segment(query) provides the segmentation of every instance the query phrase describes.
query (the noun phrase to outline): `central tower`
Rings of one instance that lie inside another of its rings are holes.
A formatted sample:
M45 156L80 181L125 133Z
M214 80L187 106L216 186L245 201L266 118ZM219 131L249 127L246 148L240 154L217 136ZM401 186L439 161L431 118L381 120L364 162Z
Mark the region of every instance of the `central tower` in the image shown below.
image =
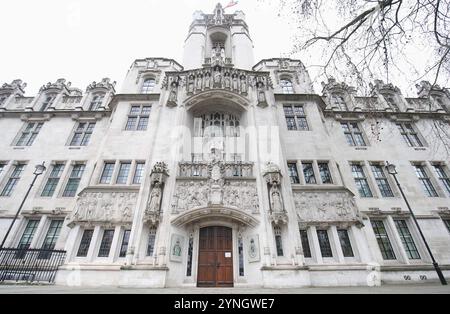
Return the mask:
M205 14L199 10L195 12L193 18L185 44L184 50L183 65L186 70L200 68L206 65L232 66L241 69L250 70L254 64L253 45L245 19L245 14L241 11L237 11L233 14L225 14L224 10L220 2L216 7L213 14Z

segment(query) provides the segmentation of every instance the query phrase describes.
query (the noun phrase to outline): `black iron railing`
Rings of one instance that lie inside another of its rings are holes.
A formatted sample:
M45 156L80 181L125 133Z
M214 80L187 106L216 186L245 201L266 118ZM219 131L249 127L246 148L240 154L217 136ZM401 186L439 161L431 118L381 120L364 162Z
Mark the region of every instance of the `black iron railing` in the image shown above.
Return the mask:
M34 249L4 248L0 250L0 282L9 281L42 282L53 283L58 269L64 262L66 255L66 251L56 250Z

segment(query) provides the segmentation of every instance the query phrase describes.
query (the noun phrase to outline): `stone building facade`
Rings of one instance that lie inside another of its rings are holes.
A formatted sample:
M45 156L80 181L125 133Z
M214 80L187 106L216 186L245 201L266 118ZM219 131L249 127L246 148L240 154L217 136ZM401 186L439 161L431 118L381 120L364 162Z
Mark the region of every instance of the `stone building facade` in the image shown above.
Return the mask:
M372 97L359 97L355 89L332 79L323 84L322 96L316 94L304 65L298 60L274 58L254 63L252 42L243 11L227 15L219 4L211 15L196 11L185 44L183 64L164 58L139 59L131 64L119 94L110 79L93 82L84 92L62 79L44 85L35 97L24 97L26 85L19 79L0 87L0 237L4 235L33 178L34 165L45 162L48 170L36 181L7 242L7 247L61 249L67 251L66 259L56 275L56 283L66 285L110 285L143 287L216 286L253 286L276 287L370 285L438 280L428 254L397 187L384 167L386 160L397 165L398 177L432 249L446 276L450 277L450 165L447 143L450 118L450 91L424 82L418 85L418 98L405 98L397 87L380 81L374 82Z

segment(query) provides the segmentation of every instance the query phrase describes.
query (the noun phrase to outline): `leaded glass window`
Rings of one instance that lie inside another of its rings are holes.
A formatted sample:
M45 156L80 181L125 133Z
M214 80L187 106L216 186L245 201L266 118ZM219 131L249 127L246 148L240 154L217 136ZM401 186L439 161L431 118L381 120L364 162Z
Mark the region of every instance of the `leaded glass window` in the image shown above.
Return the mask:
M287 126L288 130L297 131L308 131L309 129L305 111L303 105L283 105Z
M333 184L333 182L331 172L329 166L330 165L326 162L321 162L317 164L319 165L318 166L322 183L325 184Z
M148 105L132 105L129 113L127 122L125 128L125 130L130 131L143 131L147 130L148 125L152 106Z
M384 260L395 260L396 258L395 254L385 227L383 221L379 220L372 220L371 222L375 236Z
M280 82L280 86L283 94L294 94L294 89L292 81L287 79L281 79Z
M303 171L306 184L317 184L313 166L313 163L302 163L303 167Z
M131 167L131 163L129 162L124 162L120 163L119 171L116 182L118 184L126 184L127 182Z
M283 246L282 239L282 235L281 228L279 227L274 227L275 241L277 253L277 256L284 256Z
M238 246L239 264L239 276L244 276L244 258L243 245L243 241L242 237L239 237L238 240Z
M91 242L93 236L94 230L88 229L90 230L84 230L82 237L77 254L77 257L87 257L87 256Z
M187 277L191 277L192 275L192 270L193 252L193 244L194 240L192 236L190 236L189 239L188 252L187 269L186 275Z
M122 257L126 257L127 252L129 244L129 241L131 230L125 230L123 235L122 242L120 250L119 257L124 258Z
M4 197L6 196L7 197L11 196L11 195L19 181L25 167L25 164L19 164L15 166L13 171L4 188L0 196Z
M397 123L397 126L405 142L411 147L422 147L424 146L419 137L418 133L415 129L411 123Z
M61 220L52 220L51 222L45 238L42 247L43 251L39 253L39 258L42 259L49 259L51 256L51 250L53 250L54 249L63 225L63 221Z
M136 165L135 172L133 178L133 184L141 184L142 182L143 175L145 166L145 163L142 162L138 162Z
M92 99L89 108L89 110L92 111L98 110L102 105L105 97L105 94L103 93L101 94L95 94Z
M288 163L288 169L290 180L292 184L299 184L300 182L296 163Z
M112 179L112 176L114 171L115 163L110 162L106 162L104 165L104 166L100 180L100 184L110 184Z
M43 189L41 195L43 197L52 197L60 180L62 174L65 166L63 163L57 163L52 166L52 168L51 172Z
M308 235L307 230L300 230L301 240L303 249L304 257L306 258L310 258L312 257L311 252Z
M377 185L383 197L394 197L394 195L387 178L383 169L383 166L375 164L373 164L372 166L371 164L372 171L374 175Z
M362 166L358 164L352 164L351 169L352 167L352 174L354 178L358 191L361 197L373 197L373 195L370 188L365 174Z
M71 197L75 196L79 186L81 179L82 176L84 172L85 166L84 164L75 164L72 169L70 176L65 189L63 193L63 197Z
M344 229L340 229L336 232L338 232L338 235L340 243L344 257L354 257L354 255L351 243L348 232L349 231Z
M149 78L145 79L141 88L141 93L144 94L148 94L153 92L156 85L156 80L153 78Z
M147 246L147 256L153 256L154 254L155 244L156 234L156 230L155 228L151 228L149 231L148 241Z
M334 256L333 255L330 242L329 240L328 231L326 230L317 230L317 234L319 242L319 244L321 252L323 258L331 258Z
M405 220L394 220L396 227L405 250L409 259L419 259L421 258L413 239L413 238L408 228L407 223Z
M440 181L445 188L448 193L450 194L450 180L449 176L442 165L434 165L435 170L438 176L439 181Z
M40 221L38 220L29 220L23 233L18 245L18 249L25 250L29 248Z
M99 250L98 257L109 257L110 252L113 239L114 235L114 230L104 230L104 231L101 243Z
M21 134L16 143L15 146L31 146L39 133L43 125L43 123L36 123L32 122L34 123L27 123L24 130L21 133Z
M427 196L432 197L437 197L439 196L430 179L423 165L415 165L416 174L421 184L423 189Z
M358 124L359 123L353 122L342 122L341 125L342 128L347 141L350 146L367 146L363 136L363 133Z
M83 122L78 124L76 129L75 130L70 143L70 146L87 146L91 137L96 124L95 122L87 123L88 122Z

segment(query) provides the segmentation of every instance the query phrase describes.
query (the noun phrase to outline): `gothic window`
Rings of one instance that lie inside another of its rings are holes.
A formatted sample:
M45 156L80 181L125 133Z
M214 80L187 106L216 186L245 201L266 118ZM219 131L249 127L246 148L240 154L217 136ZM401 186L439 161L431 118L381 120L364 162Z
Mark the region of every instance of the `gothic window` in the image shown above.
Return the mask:
M385 95L384 97L386 101L391 109L397 112L400 111L398 105L396 101L392 95Z
M89 111L93 111L97 110L102 106L105 96L105 94L104 93L100 93L98 94L94 94L89 107Z
M65 197L73 197L75 196L77 191L85 168L85 164L75 164L72 169L70 176L62 196Z
M415 129L411 123L397 123L397 126L405 142L411 147L422 147L424 146L419 137L418 133Z
M294 89L292 81L288 79L281 79L280 82L280 86L283 94L294 94Z
M322 183L323 184L333 184L332 176L331 173L328 162L319 162L318 165L319 170Z
M60 180L62 174L65 167L65 163L57 163L52 166L52 169L42 192L41 195L43 197L52 197Z
M155 228L151 228L149 231L148 241L147 246L147 250L146 255L149 256L153 256L154 254L155 244L156 234L156 230Z
M32 122L34 123L27 123L16 143L15 146L31 146L39 133L43 125L43 123L36 123Z
M434 167L437 174L439 180L445 188L446 190L449 194L450 196L450 178L446 171L445 170L443 165L435 164Z
M424 166L420 165L415 165L415 171L418 178L426 195L429 197L437 197L439 196L430 179L426 170Z
M413 238L408 228L407 224L405 220L394 220L396 227L405 250L409 259L419 259L421 258L413 239Z
M307 230L300 230L301 240L303 249L303 253L305 258L311 258L312 256L309 241Z
M51 222L45 238L42 246L41 249L44 250L39 253L39 259L49 259L53 253L50 251L54 249L63 225L63 220L52 220Z
M354 178L360 197L366 197L364 198L373 197L373 195L369 186L368 181L363 168L360 164L352 164L351 166L352 170L352 174Z
M114 170L115 164L114 162L105 162L100 180L100 184L110 184L111 182Z
M15 166L13 171L10 176L1 194L0 195L2 197L10 197L14 189L18 183L25 167L25 164L19 164Z
M151 109L153 107L146 105L132 105L130 111L125 128L125 130L130 131L143 131L147 130Z
M141 93L144 94L149 94L153 92L155 88L156 84L156 80L153 78L146 78L143 83L142 87L141 88Z
M351 242L349 237L348 230L343 229L339 229L337 230L340 243L344 257L354 257L353 248L352 250Z
M119 254L119 257L124 258L122 257L126 257L127 249L128 249L129 241L131 230L125 230L123 235L122 242Z
M357 122L342 122L341 125L348 143L351 146L366 146L366 143L364 139L363 134Z
M43 102L41 106L40 111L44 111L48 109L53 103L56 97L56 95L52 94L45 96L45 100Z
M332 97L333 104L341 111L348 111L348 107L344 97L342 94L334 94Z
M303 167L303 172L306 184L317 184L317 182L314 171L313 164L314 163L304 162L302 163Z
M27 250L30 246L33 239L35 233L39 224L39 220L29 220L26 226L18 245L18 249L23 250Z
M196 136L211 137L240 137L240 122L238 117L232 114L226 113L214 112L216 113L209 113L201 116L201 127L199 126L196 127Z
M79 257L87 257L87 256L91 242L93 236L94 230L90 229L88 230L84 230L82 237L77 254L76 256Z
M371 166L374 177L378 187L383 197L394 197L394 195L387 178L384 170L383 166L382 166L378 164L372 164Z
M305 111L303 105L283 105L287 126L288 130L295 131L299 130L300 131L308 131L309 129Z
M274 227L275 241L276 246L277 256L284 256L282 239L282 235L281 228L279 227Z
M126 184L127 182L131 167L131 162L121 162L120 164L119 171L116 181L117 184Z
M145 167L145 163L143 162L137 162L136 165L134 174L133 179L133 184L141 184L142 182L143 175Z
M326 230L317 230L317 234L319 242L319 244L321 252L323 258L331 258L334 256L333 255L330 242L329 240L328 231Z
M82 122L80 123L79 123L74 131L71 142L70 141L70 146L86 146L88 145L94 129L96 124L95 122Z
M290 180L292 184L299 184L300 182L296 163L288 163L288 169Z
M104 230L104 231L101 243L98 254L98 257L109 257L110 252L114 235L114 230L112 229L110 230Z
M395 254L385 227L383 221L379 220L372 220L371 222L375 236L384 260L395 260L396 258Z

